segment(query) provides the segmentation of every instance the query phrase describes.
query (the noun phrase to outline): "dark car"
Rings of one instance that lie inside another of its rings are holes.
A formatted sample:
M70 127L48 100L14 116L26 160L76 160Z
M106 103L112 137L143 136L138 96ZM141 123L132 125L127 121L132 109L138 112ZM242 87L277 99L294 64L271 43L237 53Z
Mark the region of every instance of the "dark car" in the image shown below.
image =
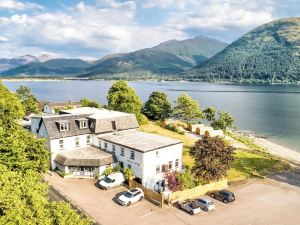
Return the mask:
M223 190L219 191L211 192L210 195L211 197L223 202L226 203L235 201L235 197L234 193L231 192L227 190Z

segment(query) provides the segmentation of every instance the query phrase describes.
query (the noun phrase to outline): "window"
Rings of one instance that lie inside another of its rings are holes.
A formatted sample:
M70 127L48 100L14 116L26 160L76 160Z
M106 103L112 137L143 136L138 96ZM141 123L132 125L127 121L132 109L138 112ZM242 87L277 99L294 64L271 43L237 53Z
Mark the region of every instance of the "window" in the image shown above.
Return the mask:
M111 121L112 126L112 130L116 130L116 125L115 121Z
M123 170L124 166L124 163L121 161L119 161L120 166Z
M99 146L101 149L101 140L99 140Z
M156 167L156 174L160 173L161 171L161 166L159 165L157 166Z
M69 123L67 122L62 122L64 123L59 123L60 132L61 131L68 131L69 129Z
M88 120L80 120L80 129L87 128L88 128Z
M132 151L131 150L130 159L133 159L134 161L135 157L135 153L136 152Z
M172 168L173 162L171 161L169 161L168 166L169 170L173 169Z
M121 148L121 154L119 155L124 156L124 148Z
M176 159L175 162L175 167L178 168L179 166L179 159Z
M158 159L159 155L159 151L156 151L156 156Z
M107 149L107 143L105 141L104 146L104 148Z
M88 135L86 137L86 144L89 145L90 145L90 141L91 137L92 136Z
M62 139L59 140L59 145L60 149L64 149L64 140Z
M127 164L128 169L131 169L131 164Z
M115 145L112 145L112 152L115 153Z
M75 145L76 147L80 146L79 137L75 137Z

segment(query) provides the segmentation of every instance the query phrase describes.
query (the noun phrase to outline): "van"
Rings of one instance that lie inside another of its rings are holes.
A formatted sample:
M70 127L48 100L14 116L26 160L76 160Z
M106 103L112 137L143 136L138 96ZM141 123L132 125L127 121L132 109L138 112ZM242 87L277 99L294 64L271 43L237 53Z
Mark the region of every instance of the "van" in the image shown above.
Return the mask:
M111 188L117 186L121 185L125 180L124 174L120 172L116 172L116 173L111 174L107 176L103 179L98 181L98 187L106 190Z

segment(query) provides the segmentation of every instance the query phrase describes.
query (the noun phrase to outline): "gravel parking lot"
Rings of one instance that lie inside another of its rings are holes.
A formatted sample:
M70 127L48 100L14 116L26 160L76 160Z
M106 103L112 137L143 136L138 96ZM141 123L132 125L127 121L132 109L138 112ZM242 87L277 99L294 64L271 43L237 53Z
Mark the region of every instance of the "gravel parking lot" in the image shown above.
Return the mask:
M285 181L283 178L291 177L296 180L300 180L300 174L295 174L288 176L285 175L280 181L272 179L258 180L239 186L231 188L234 192L237 199L235 202L227 204L214 200L216 207L214 211L210 212L205 212L192 216L185 212L173 207L165 207L161 209L144 200L129 207L123 207L114 202L119 194L126 190L124 187L118 187L107 191L101 190L94 186L94 180L84 179L65 179L61 178L55 174L54 176L45 175L45 179L71 199L100 224L108 225L113 224L139 224L143 225L158 224L166 225L197 224L204 224L215 225L219 224L226 225L271 225L295 225L299 224L300 218L300 188L297 183Z

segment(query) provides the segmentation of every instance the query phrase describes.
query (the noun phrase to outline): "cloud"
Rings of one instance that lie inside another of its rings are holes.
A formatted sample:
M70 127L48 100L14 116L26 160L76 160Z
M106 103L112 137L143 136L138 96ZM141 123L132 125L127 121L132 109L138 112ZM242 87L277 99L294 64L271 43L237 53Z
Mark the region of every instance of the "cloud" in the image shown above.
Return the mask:
M35 3L22 2L20 1L10 0L0 0L0 10L9 10L22 11L30 9L42 9L44 8L40 5Z
M4 36L0 36L0 42L8 42L10 40L8 38Z
M177 37L181 39L189 37L183 32L163 27L142 27L135 21L136 5L135 1L116 2L114 1L106 2L106 7L97 7L81 2L65 11L51 13L47 12L39 13L33 15L23 14L15 14L9 17L0 17L0 28L6 36L11 42L4 48L0 50L0 54L4 52L13 52L13 47L20 49L27 49L35 52L36 55L46 51L69 57L100 57L106 54L131 51L137 50L141 48L150 47L173 38ZM33 54L35 53L27 52Z

